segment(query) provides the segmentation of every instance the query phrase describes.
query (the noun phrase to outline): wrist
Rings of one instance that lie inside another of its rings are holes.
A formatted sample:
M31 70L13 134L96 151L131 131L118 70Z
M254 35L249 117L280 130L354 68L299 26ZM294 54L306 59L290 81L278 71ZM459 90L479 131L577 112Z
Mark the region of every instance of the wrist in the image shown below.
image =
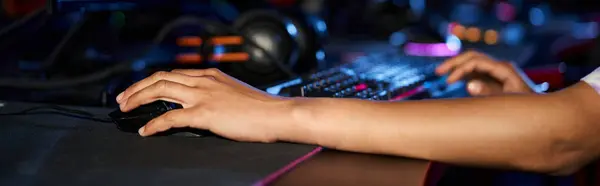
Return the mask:
M314 144L316 143L311 127L313 120L313 111L307 103L310 100L302 98L283 98L274 112L276 118L270 119L276 136L279 141Z

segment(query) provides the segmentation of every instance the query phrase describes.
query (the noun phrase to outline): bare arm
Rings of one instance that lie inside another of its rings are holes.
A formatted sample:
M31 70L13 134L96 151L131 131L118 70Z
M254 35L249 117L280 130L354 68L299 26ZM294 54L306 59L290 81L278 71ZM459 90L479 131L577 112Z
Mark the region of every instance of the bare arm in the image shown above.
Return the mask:
M585 83L580 83L563 91L545 95L526 94L464 99L422 101L408 102L372 102L359 100L319 99L292 99L290 113L289 125L282 125L285 129L281 130L280 139L295 142L315 144L337 149L350 151L396 155L451 163L502 167L556 174L570 173L597 157L600 149L600 96Z
M448 84L457 81L477 72L490 75L496 81L489 81L484 78L468 80L468 89L471 95L487 97L462 99L398 102L376 102L361 100L317 98L283 98L269 95L254 89L215 69L201 70L180 70L158 73L131 86L117 98L122 110L126 112L137 107L160 99L182 104L184 109L173 110L153 120L140 129L140 135L147 136L175 127L191 127L209 130L221 136L238 141L263 142L286 141L321 145L326 147L349 151L403 156L464 165L489 166L557 174L565 174L573 172L597 157L600 151L600 102L600 97L588 84L580 83L563 91L544 95L530 94L491 96L500 93L532 93L510 64L496 61L480 53L467 52L441 64L436 71L440 75L449 73Z

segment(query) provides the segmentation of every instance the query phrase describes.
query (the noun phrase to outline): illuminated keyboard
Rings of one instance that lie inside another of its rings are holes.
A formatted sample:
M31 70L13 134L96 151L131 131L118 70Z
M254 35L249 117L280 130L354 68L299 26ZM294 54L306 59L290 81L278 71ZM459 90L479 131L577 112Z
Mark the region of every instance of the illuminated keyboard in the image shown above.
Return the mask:
M272 94L293 97L322 97L345 98L351 98L373 100L396 100L409 99L415 97L427 96L427 91L424 85L427 82L439 78L434 72L436 66L445 60L445 58L429 57L416 57L387 53L383 53L360 57L351 63L342 65L338 67L307 75L267 88L266 91Z

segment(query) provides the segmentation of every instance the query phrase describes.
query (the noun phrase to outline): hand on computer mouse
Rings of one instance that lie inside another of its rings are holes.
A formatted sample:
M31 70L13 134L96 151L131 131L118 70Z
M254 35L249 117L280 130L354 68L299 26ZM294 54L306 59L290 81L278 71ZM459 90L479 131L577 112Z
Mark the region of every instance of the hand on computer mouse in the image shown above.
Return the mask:
M435 71L439 75L449 74L447 80L449 84L454 83L462 79L468 80L467 84L467 88L470 94L474 96L482 96L506 93L533 93L533 91L525 82L511 63L498 61L491 58L485 54L473 51L469 51L446 61L439 66Z
M274 96L253 88L215 69L205 70L175 70L171 72L159 72L134 84L117 97L117 101L120 105L120 109L124 112L128 112L142 105L161 100L181 104L183 109L172 110L154 119L139 130L140 135L147 136L173 128L189 127L207 130L219 135L233 140L255 142L275 142L277 138L272 129L277 122L276 116L283 116L277 112L284 112L287 104L284 98ZM268 117L270 122L265 122Z

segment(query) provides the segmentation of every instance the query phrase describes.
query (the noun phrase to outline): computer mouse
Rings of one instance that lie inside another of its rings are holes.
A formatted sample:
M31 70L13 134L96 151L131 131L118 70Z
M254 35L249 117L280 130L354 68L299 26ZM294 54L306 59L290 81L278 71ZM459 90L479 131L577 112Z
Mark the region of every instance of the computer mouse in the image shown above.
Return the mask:
M183 107L179 104L169 102L165 101L155 101L155 102L141 106L128 112L123 112L119 109L109 113L109 116L116 125L118 129L124 132L131 133L138 133L138 130L149 122L153 119L160 116L165 113L172 110L177 109L182 109ZM209 131L190 128L174 128L153 136L166 136L173 135L178 136L195 137L199 137L203 136L212 135Z

